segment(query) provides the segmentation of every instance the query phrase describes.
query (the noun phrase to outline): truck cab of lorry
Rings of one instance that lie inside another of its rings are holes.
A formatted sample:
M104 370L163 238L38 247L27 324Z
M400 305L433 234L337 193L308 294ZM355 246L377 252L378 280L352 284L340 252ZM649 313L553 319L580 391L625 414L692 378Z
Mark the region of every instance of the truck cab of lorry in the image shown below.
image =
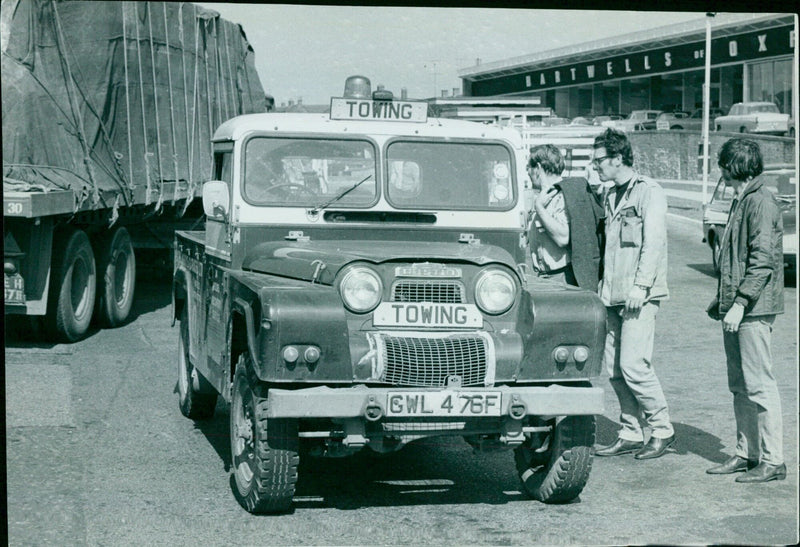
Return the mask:
M291 506L300 457L344 456L365 448L380 452L392 452L417 439L438 435L461 436L477 450L513 449L519 474L527 493L544 502L570 501L580 493L588 478L595 427L594 414L603 412L603 391L590 383L600 373L606 311L596 294L532 277L527 238L528 213L523 195L527 155L517 131L469 122L427 117L427 104L365 93L331 99L331 114L256 114L237 117L222 124L214 135L214 179L203 187L206 230L175 233L174 320L180 321L179 397L182 414L197 420L212 416L219 394L230 404L230 437L236 498L251 512L281 511Z

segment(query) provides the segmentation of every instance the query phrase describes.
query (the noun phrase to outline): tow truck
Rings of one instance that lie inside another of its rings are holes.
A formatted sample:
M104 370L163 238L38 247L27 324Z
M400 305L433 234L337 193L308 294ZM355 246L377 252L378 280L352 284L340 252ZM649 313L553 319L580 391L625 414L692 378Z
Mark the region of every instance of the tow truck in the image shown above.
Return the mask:
M600 374L606 311L596 294L532 276L526 229L528 214L523 196L527 152L516 130L428 116L426 102L396 101L388 90L372 91L368 77L349 77L342 97L331 98L330 114L265 113L239 116L223 123L213 136L214 178L202 186L205 230L176 232L172 324L179 323L178 387L180 412L195 421L212 418L220 397L230 405L230 440L234 495L249 513L281 512L291 508L301 458L348 456L365 449L388 454L416 440L434 436L460 436L477 451L512 450L524 491L546 504L574 500L585 487L591 468L596 414L603 412L603 391L590 382Z

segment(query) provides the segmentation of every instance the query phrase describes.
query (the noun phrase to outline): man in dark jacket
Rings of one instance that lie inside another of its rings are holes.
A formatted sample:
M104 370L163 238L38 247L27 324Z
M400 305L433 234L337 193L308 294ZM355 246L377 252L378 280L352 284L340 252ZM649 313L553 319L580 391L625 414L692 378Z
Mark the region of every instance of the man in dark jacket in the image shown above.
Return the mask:
M604 212L598 197L584 179L561 179L565 164L563 158L557 147L547 144L531 148L528 169L533 185L539 192L533 203L532 219L529 237L534 269L537 275L563 282L593 291L597 290L601 257L600 243L602 235L601 220Z
M782 444L783 436L781 405L776 381L772 373L771 344L772 325L777 314L783 313L783 285L782 215L775 198L759 176L763 170L763 160L758 144L748 139L735 138L726 142L720 150L718 163L725 181L733 186L735 195L717 259L720 269L717 295L707 310L712 318L722 320L729 388L734 397L734 410L737 432L735 455L721 464L706 470L710 474L727 474L745 471L735 482L750 483L785 479L786 475Z

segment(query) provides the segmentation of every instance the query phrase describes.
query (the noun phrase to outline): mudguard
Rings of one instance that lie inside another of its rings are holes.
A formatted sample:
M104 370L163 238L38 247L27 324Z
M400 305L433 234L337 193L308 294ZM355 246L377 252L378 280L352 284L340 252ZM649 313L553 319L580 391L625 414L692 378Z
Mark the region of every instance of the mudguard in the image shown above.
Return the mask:
M533 290L529 289L523 290L517 327L523 336L524 352L518 381L538 380L586 380L600 375L602 364L606 331L606 309L599 297L593 292L577 289L565 291L562 285L557 291L538 286ZM580 346L588 348L588 358L584 363L576 362L573 356L574 349ZM569 351L567 362L559 363L554 358L554 349L560 346L566 347Z

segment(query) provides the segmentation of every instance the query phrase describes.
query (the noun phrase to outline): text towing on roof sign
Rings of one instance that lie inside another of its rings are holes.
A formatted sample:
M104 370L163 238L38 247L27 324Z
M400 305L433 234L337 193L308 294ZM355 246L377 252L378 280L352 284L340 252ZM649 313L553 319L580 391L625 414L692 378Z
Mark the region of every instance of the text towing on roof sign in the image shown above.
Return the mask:
M373 94L369 79L363 76L351 76L346 79L343 97L331 99L330 118L334 120L372 120L379 121L390 120L423 123L427 121L427 115L428 103L418 101L393 101L393 94L379 85L377 90Z

